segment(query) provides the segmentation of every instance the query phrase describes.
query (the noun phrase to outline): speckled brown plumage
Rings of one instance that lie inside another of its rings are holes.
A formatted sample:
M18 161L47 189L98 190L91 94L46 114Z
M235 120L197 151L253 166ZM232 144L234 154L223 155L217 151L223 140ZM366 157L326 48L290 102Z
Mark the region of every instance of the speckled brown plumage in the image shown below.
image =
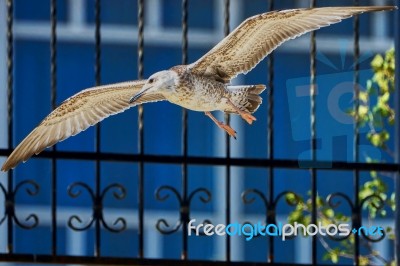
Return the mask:
M192 72L201 75L222 75L227 82L241 73L247 73L259 63L264 58L285 41L298 37L308 32L339 22L344 19L360 13L373 11L392 10L396 8L392 6L361 6L359 7L329 7L298 9L275 11L256 15L247 19L211 50L201 58L190 66L192 68Z
M37 154L47 147L54 145L54 144L78 133L99 122L109 116L123 111L131 107L141 103L166 100L163 96L156 93L147 95L134 104L129 103L130 97L141 89L145 81L138 81L126 82L92 88L82 91L66 100L43 120L13 151L2 167L3 172L13 168L20 162L29 159L33 154Z

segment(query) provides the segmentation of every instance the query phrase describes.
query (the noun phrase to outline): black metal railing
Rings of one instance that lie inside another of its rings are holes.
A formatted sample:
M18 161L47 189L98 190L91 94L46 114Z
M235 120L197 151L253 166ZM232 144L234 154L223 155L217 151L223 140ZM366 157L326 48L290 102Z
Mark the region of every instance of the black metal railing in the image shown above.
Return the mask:
M257 188L246 189L240 196L244 205L251 205L257 196L261 200L265 208L265 223L274 225L277 221L277 203L288 194L298 196L292 191L274 192L274 186L277 181L274 175L275 169L299 169L299 165L306 165L310 175L312 211L311 222L317 224L317 186L319 169L330 171L344 170L353 172L354 188L353 197L339 192L330 194L326 200L332 208L338 207L338 198L351 207L351 221L353 226L358 227L362 225L362 206L374 197L378 200L377 210L383 206L383 200L375 195L359 200L360 171L379 171L396 173L396 191L400 194L400 184L399 180L400 166L397 158L395 163L365 163L359 161L359 129L355 125L353 138L354 162L317 160L316 93L316 56L317 50L316 33L312 32L310 40L310 111L311 131L310 141L311 159L302 161L289 159L276 159L274 152L274 135L278 133L274 129L274 54L270 55L267 60L268 68L267 77L269 84L269 92L267 96L267 158L232 158L230 136L225 137L225 157L192 156L188 154L188 111L182 109L182 154L173 156L146 154L144 149L145 107L138 106L138 154L120 154L103 152L100 148L101 133L99 124L95 129L95 152L75 152L59 151L56 147L43 152L36 157L52 159L51 189L51 254L21 254L14 252L15 226L26 229L32 229L39 225L39 217L34 212L22 221L16 214L15 196L24 188L29 195L34 196L38 194L40 187L35 180L24 180L15 184L13 171L8 171L7 186L0 184L0 192L4 197L5 214L0 219L0 225L7 228L7 242L7 249L5 253L0 254L0 261L19 262L96 264L181 265L228 265L247 265L247 262L231 262L232 256L231 238L226 236L225 257L223 261L192 260L188 255L188 223L191 218L191 202L197 196L204 204L213 201L212 191L201 186L190 191L188 187L188 165L225 166L225 187L221 188L225 191L225 223L231 223L231 171L234 166L263 168L268 170L268 185L264 192ZM74 256L59 254L57 246L58 240L57 223L58 219L57 184L57 160L63 159L85 160L95 162L95 184L94 188L84 182L71 183L67 190L69 197L78 198L84 190L89 194L92 201L92 213L88 222L84 223L80 215L71 215L67 224L70 229L77 231L84 231L94 227L94 256ZM104 197L111 192L115 199L123 199L129 189L117 182L101 188L101 162L107 161L138 163L138 182L137 191L131 192L137 194L138 248L136 257L118 258L103 257L101 253L101 229L111 232L122 232L127 229L127 222L122 213L111 225L104 218ZM181 166L181 191L167 184L158 187L155 192L156 200L163 201L174 196L179 202L178 219L173 226L163 218L158 219L154 229L163 234L182 234L181 260L159 259L145 258L145 210L144 163L176 164ZM14 11L13 0L7 0L7 47L8 137L8 149L0 149L0 156L8 156L13 149L14 57L13 27ZM51 36L50 48L51 72L51 107L56 108L57 78L57 0L51 0L50 8ZM138 80L144 78L144 60L145 0L138 0L138 46L137 52ZM101 85L101 0L95 0L95 85ZM182 64L188 64L188 8L189 0L182 0ZM357 15L354 20L354 95L357 100L359 79L359 20ZM267 240L269 244L265 254L265 262L254 263L251 265L278 265L274 255L276 251L274 238L270 236ZM230 32L230 0L223 0L224 12L222 16L225 36ZM319 265L317 245L317 236L312 236L311 265ZM356 233L354 245L354 264L359 266L360 240ZM400 15L396 11L396 48L400 47L399 31ZM400 240L399 223L400 215L397 209L395 215L395 237ZM396 67L397 112L399 112L399 68ZM274 10L274 0L267 1L266 10ZM400 254L400 247L398 239L395 245L396 254ZM317 0L310 0L310 7L317 6ZM396 154L399 154L398 136L396 137ZM361 236L368 241L378 241L365 236ZM229 115L225 115L225 122L230 123ZM358 102L354 101L354 109L358 110ZM397 122L397 136L399 132L399 122ZM359 5L358 1L354 0L353 5ZM205 218L203 223L212 223ZM400 58L396 52L397 63Z

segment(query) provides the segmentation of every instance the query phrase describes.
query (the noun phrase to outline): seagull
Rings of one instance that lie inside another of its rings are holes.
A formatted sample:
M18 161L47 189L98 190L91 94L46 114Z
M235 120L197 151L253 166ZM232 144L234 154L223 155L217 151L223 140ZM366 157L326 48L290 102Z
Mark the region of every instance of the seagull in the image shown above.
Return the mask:
M216 119L210 112L219 111L240 115L247 123L251 124L257 119L252 115L263 101L259 94L265 89L265 85L255 85L233 86L228 83L239 74L245 74L252 70L259 62L284 42L298 37L304 34L339 22L344 19L366 12L391 10L398 9L394 6L358 6L356 7L330 7L295 9L268 12L248 18L206 54L195 62L188 65L179 65L152 75L146 80L140 80L95 87L84 90L67 99L47 116L14 150L2 166L1 170L6 171L27 160L32 156L61 141L77 134L98 123L109 116L122 112L131 107L150 102L167 101L191 110L204 112L214 123L232 137L236 137L236 131L226 124Z

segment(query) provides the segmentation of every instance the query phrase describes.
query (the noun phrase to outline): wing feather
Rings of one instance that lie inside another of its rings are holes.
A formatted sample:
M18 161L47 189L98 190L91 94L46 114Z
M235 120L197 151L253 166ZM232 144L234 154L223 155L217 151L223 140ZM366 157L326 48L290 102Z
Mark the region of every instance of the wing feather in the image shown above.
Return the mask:
M109 116L122 112L127 109L138 104L166 100L161 94L146 94L133 104L129 103L130 98L138 92L144 84L145 80L126 82L103 86L96 87L84 90L66 100L46 117L13 151L0 170L5 171L15 167L18 163L27 161L33 155L39 153L48 147L52 146L58 142L75 135L85 130L89 127L96 124Z
M396 9L395 6L368 6L366 7L330 7L286 10L265 13L248 18L204 56L189 66L192 72L199 75L214 76L218 79L223 79L227 82L241 73L247 73L252 69L264 58L285 41L298 37L308 32L337 23L356 14L360 14L364 12L390 10Z

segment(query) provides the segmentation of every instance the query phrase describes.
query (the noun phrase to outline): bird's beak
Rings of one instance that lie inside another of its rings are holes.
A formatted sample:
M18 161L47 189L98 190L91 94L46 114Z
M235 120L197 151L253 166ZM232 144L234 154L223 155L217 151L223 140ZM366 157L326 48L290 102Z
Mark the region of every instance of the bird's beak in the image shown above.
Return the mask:
M149 89L149 88L146 89L139 92L130 99L129 103L131 104L133 103L143 96Z

